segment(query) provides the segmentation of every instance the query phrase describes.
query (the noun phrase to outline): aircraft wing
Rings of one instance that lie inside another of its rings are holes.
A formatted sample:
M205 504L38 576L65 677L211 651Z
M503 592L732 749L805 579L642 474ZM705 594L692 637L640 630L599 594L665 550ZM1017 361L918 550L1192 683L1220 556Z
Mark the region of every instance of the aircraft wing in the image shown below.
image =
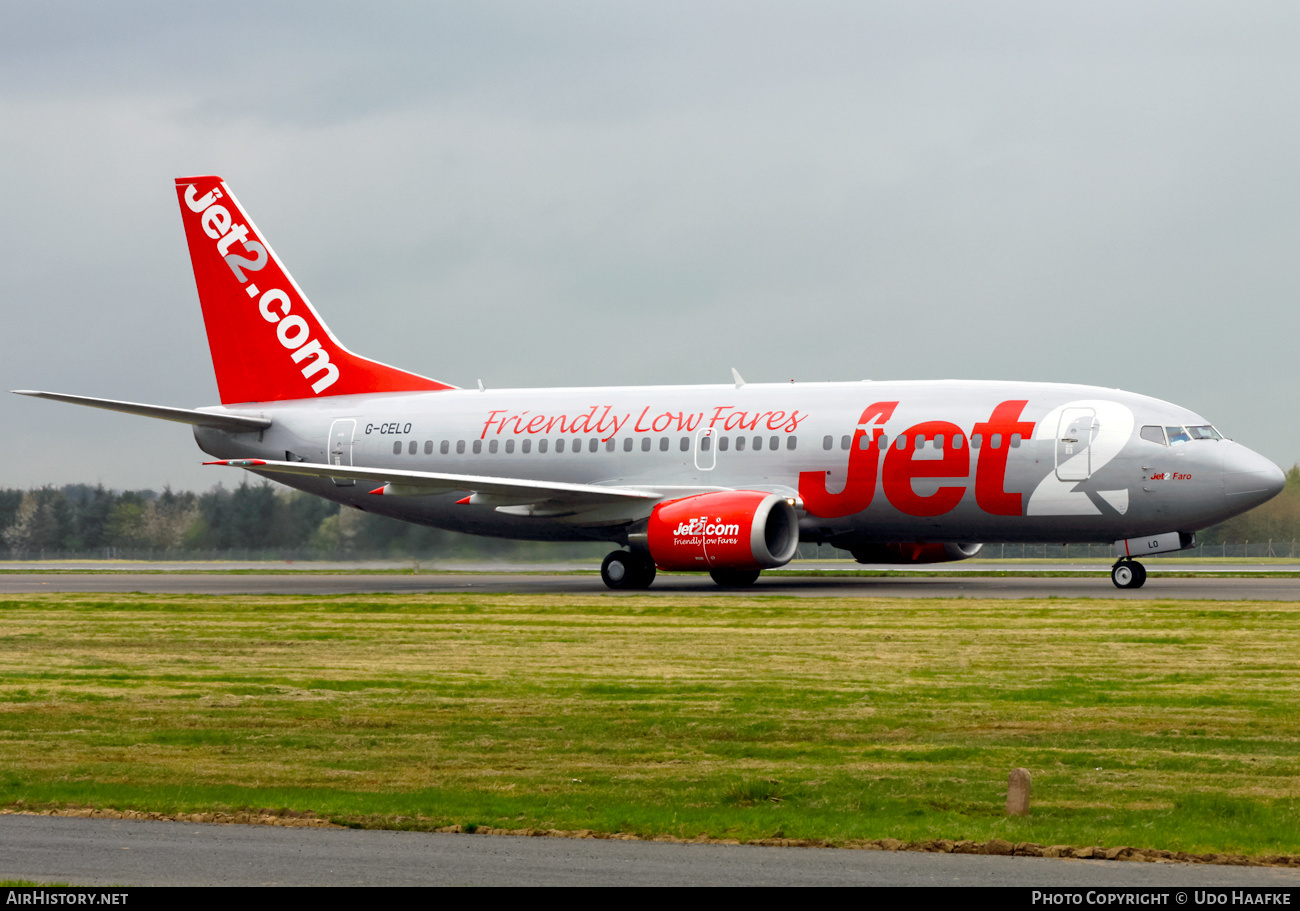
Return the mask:
M264 417L235 415L228 413L217 413L155 405L32 390L11 390L16 394L81 405L193 425L211 427L230 432L256 432L271 426L271 420Z
M655 501L665 498L663 493L629 488L512 478L454 474L256 459L232 459L203 463L244 468L258 472L376 481L385 485L371 493L400 496L423 495L455 491L472 492L469 502L506 507L517 505L556 501L576 505L601 505L639 501Z

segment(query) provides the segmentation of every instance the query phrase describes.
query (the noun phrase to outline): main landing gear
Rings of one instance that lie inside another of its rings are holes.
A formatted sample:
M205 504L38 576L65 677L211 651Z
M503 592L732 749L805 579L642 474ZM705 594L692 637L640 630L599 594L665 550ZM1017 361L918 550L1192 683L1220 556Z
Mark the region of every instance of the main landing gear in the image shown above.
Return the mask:
M717 585L726 588L743 588L754 584L760 576L760 570L715 570L709 572L710 576Z
M1146 571L1142 563L1125 558L1117 561L1112 568L1111 575L1114 585L1119 588L1136 589L1142 587L1146 580Z
M656 576L656 568L652 559L647 555L624 551L614 551L606 556L601 566L601 578L608 588L617 590L638 589L645 589L650 586Z

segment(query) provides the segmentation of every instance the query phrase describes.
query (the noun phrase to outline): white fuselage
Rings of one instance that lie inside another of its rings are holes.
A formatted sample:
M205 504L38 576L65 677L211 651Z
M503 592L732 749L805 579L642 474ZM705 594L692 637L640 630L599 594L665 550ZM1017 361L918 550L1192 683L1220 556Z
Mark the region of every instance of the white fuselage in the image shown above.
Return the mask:
M797 501L801 538L835 543L919 541L1106 541L1167 532L1191 532L1243 511L1275 494L1282 474L1272 463L1240 445L1217 437L1182 441L1172 428L1209 428L1207 420L1174 404L1112 389L1074 385L960 381L930 381L438 391L345 396L241 405L209 410L269 417L273 425L262 433L228 433L201 426L194 431L202 449L220 458L260 458L644 489L678 497L709 490L748 489L777 493ZM277 480L375 513L471 533L533 539L626 541L653 504L585 511L568 516L532 515L503 503L458 503L465 495L373 496L374 485L274 475Z

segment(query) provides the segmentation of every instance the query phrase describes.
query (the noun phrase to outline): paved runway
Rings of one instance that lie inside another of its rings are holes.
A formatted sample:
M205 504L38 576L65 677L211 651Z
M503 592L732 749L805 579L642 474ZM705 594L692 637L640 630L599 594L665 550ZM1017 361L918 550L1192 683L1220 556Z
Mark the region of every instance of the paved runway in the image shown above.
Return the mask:
M609 592L596 574L490 573L359 574L337 573L149 573L117 572L109 573L0 573L0 594L47 592L127 592L204 594L320 594L429 592L434 593L602 594L621 596L644 593ZM1300 601L1300 577L1263 574L1257 577L1178 577L1152 572L1142 590L1115 589L1107 576L1049 577L956 575L927 577L918 575L875 577L847 576L800 576L769 573L751 588L739 590L745 594L812 597L883 598L906 597L935 598L1083 598L1137 600L1191 599ZM738 590L724 590L698 574L660 574L648 594L732 597Z
M0 815L0 877L75 884L160 885L450 885L549 886L576 885L647 886L711 885L726 886L868 885L883 886L1129 886L1160 887L1215 886L1300 888L1300 869L1092 861L897 852L617 841L609 840L292 828Z

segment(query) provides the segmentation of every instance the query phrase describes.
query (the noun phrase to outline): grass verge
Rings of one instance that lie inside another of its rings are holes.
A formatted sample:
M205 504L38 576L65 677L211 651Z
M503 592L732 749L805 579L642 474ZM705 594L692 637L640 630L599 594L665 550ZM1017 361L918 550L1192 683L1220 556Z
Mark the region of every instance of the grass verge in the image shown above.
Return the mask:
M572 830L747 840L943 839L1137 847L1257 856L1300 853L1296 655L1300 654L1300 605L1276 602L861 600L778 597L383 595L325 597L110 595L19 596L0 603L0 805L17 808L96 806L176 814L273 807L367 827ZM1034 815L1009 819L1003 811L1007 772L1018 765L1034 773Z

